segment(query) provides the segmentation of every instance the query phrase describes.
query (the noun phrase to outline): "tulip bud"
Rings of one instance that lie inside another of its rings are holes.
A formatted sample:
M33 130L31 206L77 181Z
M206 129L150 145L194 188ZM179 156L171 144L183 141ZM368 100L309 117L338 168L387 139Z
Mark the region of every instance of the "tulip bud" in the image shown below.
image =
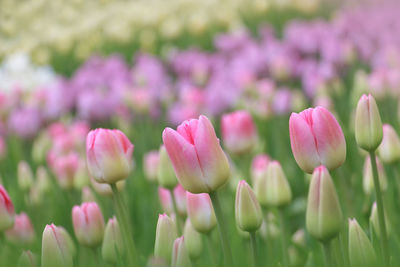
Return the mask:
M216 225L216 219L213 207L209 195L205 193L201 194L193 194L187 191L187 206L188 216L194 228L199 232L206 234L210 233Z
M382 142L378 148L378 150L380 157L384 163L391 164L399 161L400 159L400 139L396 132L391 125L387 124L383 124L383 137Z
M159 153L159 157L158 172L157 176L159 185L164 188L171 189L175 187L178 182L171 162L169 158L166 150L163 144L160 148Z
M374 186L372 168L371 161L369 156L367 156L365 160L363 171L363 188L366 195L371 195L371 194L374 190ZM376 159L378 174L380 184L380 188L382 192L385 192L387 188L387 180L385 171L383 166L377 157L376 158Z
M300 229L296 231L292 236L292 242L297 245L300 246L305 246L306 242L305 244L305 233L303 229Z
M144 164L143 168L145 175L148 180L152 182L157 181L158 170L159 160L159 152L157 151L151 151L146 154L145 153L143 164Z
M25 246L31 245L34 241L35 237L35 235L33 227L29 218L26 214L22 212L18 215L15 216L15 220L14 225L11 229L7 230L5 233L7 240L15 244Z
M247 111L241 110L227 114L223 115L221 119L222 135L224 144L228 151L234 154L242 154L250 152L255 146L257 142L257 131L255 125L251 116Z
M165 214L160 214L158 220L156 234L154 253L155 256L162 258L169 263L171 262L171 257L174 241L177 237L176 226L174 220L173 220Z
M312 173L314 169L320 165L324 165L330 170L336 169L343 164L346 156L346 145L342 129L333 115L329 111L322 107L316 107L307 109L299 113L292 113L289 122L289 126L291 145L293 154L297 163L302 170L308 173Z
M191 223L189 217L186 221L184 228L185 245L189 256L191 259L195 259L199 258L201 254L203 249L202 238L201 234L195 230Z
M56 266L61 267L73 267L73 261L71 252L63 233L58 229L58 227L53 224L46 226L43 233L42 242L42 257L41 255L42 263L41 267L52 267Z
M51 188L51 182L47 171L45 167L41 166L39 166L36 171L37 187L40 193L44 194L49 192Z
M80 160L78 167L75 173L75 175L73 179L74 183L74 187L79 190L88 185L89 185L89 177L87 169L86 164L84 161Z
M372 225L372 228L378 238L380 238L380 231L378 215L377 210L377 206L375 201L372 206L372 208L369 220L370 221L370 225ZM385 218L387 233L389 237L391 229L391 228L389 224L389 220L386 217L386 212L385 214Z
M86 144L87 166L90 174L98 183L115 183L118 181L126 179L129 175L132 169L132 155L134 147L127 137L119 130L97 129L89 132L87 136Z
M119 262L118 261L118 255L122 255L124 252L124 247L122 238L119 225L118 222L115 217L111 218L110 218L106 226L104 234L104 240L102 246L102 251L101 249L103 259L107 262L111 264Z
M291 202L292 196L290 187L282 168L278 161L271 161L268 165L266 174L261 177L258 182L255 186L255 192L259 202L264 206L277 207L281 207Z
M342 213L335 188L330 175L326 167L322 166L315 169L311 179L308 196L308 202L306 214L306 226L309 233L315 238L321 241L328 241L339 233L342 222Z
M254 232L258 230L262 223L262 214L261 207L253 191L247 183L243 180L239 182L236 193L235 210L235 214L236 222L240 229L247 232Z
M358 266L373 267L378 266L377 261L376 255L373 247L370 241L367 236L358 223L355 219L349 219L349 257L351 266Z
M85 186L86 187L82 188L82 202L96 202L96 198L92 191L89 187Z
M167 128L163 131L163 141L175 171L177 177L181 185L188 191L194 193L207 193L215 191L226 183L230 176L228 160L220 145L211 122L204 116L200 116L198 120L194 119L183 122L177 129L177 131Z
M355 121L355 132L357 144L363 149L369 151L375 151L380 144L382 140L383 134L383 129L381 120L378 108L374 98L370 93L368 96L362 95L357 105Z
M58 226L57 228L65 240L67 245L67 247L73 258L75 257L77 252L75 244L72 238L68 232L61 226Z
M190 267L191 263L185 245L184 237L182 236L177 238L174 242L172 254L172 262L171 267Z
M72 189L74 185L74 181L75 175L78 169L79 163L79 155L75 152L69 152L71 153L56 158L54 162L53 168L60 186L61 188L66 189Z
M72 212L72 217L74 229L75 234L79 242L83 245L91 247L95 247L101 244L103 239L104 227L104 220L100 209L96 202L91 202L87 203L84 203L80 206L74 206Z
M174 188L173 192L175 199L177 207L178 212L181 216L185 216L187 215L186 202L186 190L179 184Z
M0 184L0 232L2 232L12 227L14 223L15 212L13 204L7 192L4 187Z
M17 266L18 267L37 267L37 259L36 255L32 253L32 252L28 250L29 251L23 251L18 261Z
M158 188L158 193L161 206L163 211L168 214L172 214L173 212L173 206L172 201L171 194L169 190L161 187Z
M18 165L17 176L18 174L18 184L21 190L23 191L27 191L32 187L33 183L33 174L31 169L28 163L24 161L20 161Z
M266 173L267 167L270 161L271 161L269 156L265 154L260 154L256 156L255 156L252 162L251 169L251 175L252 185L254 186L260 178L261 177Z

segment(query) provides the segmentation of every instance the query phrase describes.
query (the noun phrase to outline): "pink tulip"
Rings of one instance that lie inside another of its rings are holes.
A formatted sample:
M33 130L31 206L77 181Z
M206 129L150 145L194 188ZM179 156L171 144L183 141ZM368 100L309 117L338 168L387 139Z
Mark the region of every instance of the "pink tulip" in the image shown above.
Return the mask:
M289 125L291 144L293 154L298 165L307 173L312 173L314 169L320 165L325 165L330 171L340 166L344 162L346 155L346 145L342 129L333 115L329 111L322 107L316 107L307 109L299 113L292 113L289 121Z
M84 203L80 206L74 206L72 212L72 217L75 234L78 240L81 244L86 246L93 247L100 245L103 239L104 227L104 220L100 209L95 202L87 202L89 203Z
M14 223L14 220L15 212L13 204L9 196L4 187L0 184L0 232L1 232L8 229L12 227Z
M62 188L66 189L70 189L73 187L74 183L74 178L79 166L79 157L77 153L73 152L69 153L69 154L55 158L53 167L59 183Z
M240 154L249 152L253 149L257 141L257 131L255 125L251 116L247 111L241 110L227 114L223 115L221 120L222 134L223 139L225 147L233 154Z
M179 183L174 189L173 191L176 202L177 207L178 211L182 216L186 216L186 191Z
M271 160L269 156L265 154L260 154L256 156L253 159L251 166L251 173L252 185L255 185L259 178L266 173L267 167Z
M211 122L204 116L200 116L199 119L193 119L185 121L179 126L176 131L170 128L166 128L163 133L163 141L174 168L177 177L181 185L188 191L195 193L208 193L216 190L227 182L229 178L229 164L226 156L220 145Z
M10 229L5 232L6 238L10 241L16 244L27 245L29 245L33 243L35 236L33 227L29 218L26 213L19 213L21 214L15 216L15 222L13 228Z
M157 180L157 176L159 161L159 152L155 150L153 151L151 151L145 154L144 159L144 164L143 168L147 179L152 182L154 182Z
M127 137L120 130L96 129L96 130L90 131L87 137L86 144L87 161L88 169L93 178L100 183L114 183L120 180L126 179L130 173L132 168L132 155L134 147Z
M186 190L179 184L174 188L173 192L175 199L178 211L178 213L184 216L186 215ZM163 211L169 214L173 213L173 207L170 190L160 187L159 186L158 192L161 206L162 206Z
M200 194L193 194L187 191L187 209L188 215L193 226L196 230L202 233L208 233L215 227L216 223L216 219L213 207L209 195L204 193Z
M165 213L169 214L173 213L173 209L171 195L169 190L161 187L158 188L158 193L160 202L162 209Z

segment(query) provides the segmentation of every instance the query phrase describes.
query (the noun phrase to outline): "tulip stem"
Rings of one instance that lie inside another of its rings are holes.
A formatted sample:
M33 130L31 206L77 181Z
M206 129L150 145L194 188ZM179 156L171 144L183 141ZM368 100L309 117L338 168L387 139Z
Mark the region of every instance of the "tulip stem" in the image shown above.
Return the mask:
M207 245L210 256L211 262L212 262L212 266L217 266L216 261L216 257L213 244L211 233L208 233L206 236L207 241Z
M331 241L326 241L328 242L323 242L322 245L324 251L325 263L326 267L333 267L333 260L331 250Z
M130 227L129 221L125 207L121 196L114 182L111 186L113 194L113 198L116 209L116 214L118 222L120 225L120 229L122 237L124 242L128 266L136 266L136 250L135 245L132 238L132 233Z
M280 222L281 234L280 232L281 242L282 258L283 266L285 267L289 267L289 263L287 250L286 237L286 233L284 216L282 208L279 208L278 211L279 218Z
M389 258L388 239L387 235L386 224L384 215L384 211L382 193L380 188L380 184L379 179L377 168L375 152L373 151L369 151L372 168L374 185L375 190L377 206L379 226L381 246L382 253L384 264L384 266L389 266Z
M226 230L227 225L225 223L220 203L217 192L214 191L209 193L212 202L216 217L222 245L224 257L225 265L227 267L231 267L233 266L233 262L232 255Z
M253 261L254 267L258 267L259 266L258 259L257 243L256 238L256 233L255 231L253 232L249 232L250 236L251 243L251 247L253 255Z
M182 234L182 227L180 217L177 206L176 201L175 195L174 194L173 189L169 189L173 206L173 209L176 216L176 224L178 236L181 236Z

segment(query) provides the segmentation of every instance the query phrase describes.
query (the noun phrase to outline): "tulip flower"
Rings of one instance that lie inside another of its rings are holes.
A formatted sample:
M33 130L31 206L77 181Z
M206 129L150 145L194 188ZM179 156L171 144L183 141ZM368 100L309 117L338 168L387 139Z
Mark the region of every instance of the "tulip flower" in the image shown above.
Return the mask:
M52 267L56 266L61 267L73 267L73 260L71 252L68 243L63 234L58 228L58 227L53 224L46 226L43 233L42 242L42 254L41 258L42 262L42 267Z
M72 257L75 257L77 253L77 250L74 242L71 236L66 230L66 229L61 226L58 226L57 228L65 240L69 253L71 253Z
M157 151L150 151L144 155L143 165L143 169L146 177L149 181L153 182L157 180L158 171L159 159L159 152Z
M271 161L268 165L266 173L262 176L254 186L256 195L260 203L264 206L277 207L281 207L287 205L291 201L292 197L291 189L286 177L280 164L278 161Z
M79 157L77 153L73 152L70 153L59 157L55 159L53 167L59 183L62 188L67 189L72 189L74 185L74 181L75 175L78 169L79 163Z
M177 184L178 182L171 162L169 158L166 150L163 144L160 148L159 153L159 157L158 172L157 176L159 185L162 187L169 189L173 189Z
M127 137L119 130L97 129L96 130L90 131L86 140L86 146L87 164L89 172L96 181L100 183L115 183L118 181L126 179L132 170L132 155L134 147Z
M356 266L371 267L378 266L375 251L370 241L367 236L358 223L355 219L349 219L349 257L351 266Z
M380 238L379 218L378 220L378 218L377 205L375 201L372 206L371 212L369 220L371 226L377 237ZM388 219L387 221L386 212L385 214L385 218L387 233L388 236L390 236L391 229L390 226Z
M366 195L371 195L371 194L374 190L373 174L372 169L371 163L370 156L367 156L365 160L363 171L363 188ZM380 191L385 192L387 188L387 180L385 171L383 166L379 160L377 156L376 159L379 180L380 186Z
M155 242L154 255L157 257L163 258L165 260L169 263L171 262L172 250L174 241L177 237L176 226L174 221L169 217L165 214L159 215L156 231L156 238Z
M36 255L32 253L32 252L28 250L29 251L23 251L18 261L17 266L18 267L37 267L37 259Z
M235 210L235 214L236 222L240 229L247 232L253 232L257 231L260 227L262 223L262 219L263 219L261 207L254 193L248 184L243 180L241 180L238 185L236 193Z
M31 245L34 242L35 236L34 230L30 220L26 213L21 213L15 216L15 219L14 226L10 229L5 232L6 238L11 242L15 244L19 244L23 246Z
M204 116L200 116L199 119L194 119L183 122L176 131L170 128L166 128L163 133L163 141L174 168L177 177L181 185L188 191L194 193L207 193L215 191L227 182L230 174L229 169L229 164L227 158L220 145L211 122Z
M173 212L173 208L171 196L171 192L167 189L160 187L158 189L158 194L161 206L163 211L168 214L172 214Z
M15 212L13 204L7 192L4 187L0 184L0 232L2 232L6 230L11 228L13 226L15 217Z
M203 249L202 238L201 234L197 231L194 228L189 218L187 218L184 228L183 235L185 238L185 244L188 254L191 259L195 259L199 258L201 254Z
M103 216L99 207L96 202L87 202L89 203L84 203L80 206L74 206L72 212L72 217L74 229L75 234L79 242L83 245L91 247L99 246L103 239L104 227L104 221Z
M32 187L33 183L33 175L32 170L29 165L26 161L22 161L18 163L17 178L18 176L18 184L22 191L27 191Z
M309 233L315 238L320 241L328 241L339 233L343 217L335 187L328 171L326 167L321 165L314 170L311 180L309 189L306 216L306 227Z
M40 193L44 194L49 192L51 188L51 184L49 176L47 171L45 167L41 166L39 166L36 171L36 180L37 180L36 184Z
M399 161L400 159L400 139L396 132L392 126L388 124L384 124L383 127L383 138L381 143L379 147L378 148L379 155L383 163L391 164Z
M262 176L266 173L267 167L270 161L271 161L269 156L265 154L260 154L256 156L255 156L252 162L251 167L251 175L252 185L254 186L260 178Z
M181 236L174 241L172 253L172 262L171 267L189 267L191 266L191 262L189 258L187 250L186 250L184 238L185 237Z
M300 168L307 173L312 173L314 169L320 165L324 165L330 170L337 168L343 164L346 156L346 145L342 129L333 115L329 111L322 107L316 107L307 109L299 113L292 113L289 122L289 126L291 145L292 151L296 161Z
M241 154L250 152L255 146L257 142L257 131L253 120L251 116L248 112L243 110L239 110L228 114L224 114L221 119L222 134L224 145L227 149L229 151L234 154Z
M110 218L106 226L104 234L104 239L101 250L102 256L105 261L109 263L114 264L118 262L118 255L122 255L124 252L124 247L119 225L115 217Z
M210 233L216 225L216 219L214 211L209 195L204 193L202 194L193 194L187 191L187 208L188 216L194 228L199 232L206 234Z
M378 108L375 99L370 93L368 96L362 95L357 105L355 121L355 132L357 144L363 149L369 151L375 151L380 144L382 140L383 136L383 128Z

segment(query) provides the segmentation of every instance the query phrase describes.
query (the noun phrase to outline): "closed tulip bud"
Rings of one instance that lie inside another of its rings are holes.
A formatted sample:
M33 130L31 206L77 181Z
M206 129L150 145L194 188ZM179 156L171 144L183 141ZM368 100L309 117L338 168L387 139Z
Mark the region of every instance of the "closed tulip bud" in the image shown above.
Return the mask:
M186 249L190 258L195 259L199 258L201 254L203 249L202 238L201 234L194 229L189 218L187 218L184 228L184 232L183 234L185 238L185 243Z
M185 216L187 215L186 202L186 190L179 184L174 188L173 193L175 198L178 211L178 212L181 216Z
M57 228L65 240L69 251L74 259L75 255L76 257L77 251L77 250L74 242L71 236L62 226L58 226Z
M15 212L13 204L7 192L4 187L0 184L0 232L2 232L6 230L11 228L13 226L15 217Z
M169 190L161 187L158 188L158 193L161 206L163 211L168 214L172 214L173 212L173 206L172 201L171 194Z
M188 216L194 228L199 232L206 234L210 233L216 225L216 219L213 207L209 195L205 193L201 194L193 194L187 191L187 208Z
M99 207L96 202L87 202L89 203L84 203L80 206L74 206L72 212L72 217L74 229L75 234L79 242L83 245L90 247L95 247L101 244L103 239L104 227L104 221L103 216Z
M104 240L102 246L102 251L101 249L103 259L107 262L113 264L114 262L114 264L118 262L118 255L122 255L124 252L124 247L122 238L119 225L118 222L115 217L111 218L110 218L106 226L104 234Z
M292 236L292 242L298 246L305 246L306 242L305 244L305 233L303 229L300 229L296 231Z
M236 222L240 229L247 232L254 232L258 230L261 226L263 217L261 207L253 191L250 186L243 180L239 182L236 193L235 210L235 214Z
M132 155L134 147L125 134L118 130L102 129L97 129L89 132L87 136L86 144L87 166L90 174L97 182L110 184L127 178L132 170Z
M221 119L222 134L224 145L227 149L231 153L236 155L251 152L255 146L257 142L257 131L253 120L250 114L247 111L241 110L227 114L223 115Z
M322 241L327 241L334 237L339 233L342 222L342 213L335 188L334 184L328 171L325 166L321 166L316 168L312 176L308 196L308 202L306 214L306 224L307 230L315 239Z
M18 184L21 190L26 191L27 191L32 187L33 183L33 174L31 169L28 163L24 161L20 161L18 165L17 176L18 174Z
M365 150L370 151L375 151L380 144L382 140L383 136L383 129L381 119L377 105L375 100L371 94L367 95L362 95L357 105L355 121L355 133L356 139L358 146Z
M157 176L159 185L165 188L170 189L174 188L177 184L178 183L173 167L166 150L163 144L160 148L159 153L159 157L158 172Z
M29 251L23 251L18 261L17 266L18 267L37 267L37 257L32 252L28 250Z
M82 202L96 202L96 198L92 191L89 187L85 186L87 187L82 188Z
M41 166L39 166L36 171L36 177L37 183L36 181L37 187L40 193L44 194L49 192L51 188L51 183L50 178L47 171L45 167Z
M292 113L289 122L289 126L291 145L292 151L296 161L300 168L307 173L312 173L315 168L321 165L325 166L330 170L335 169L342 165L345 160L346 154L346 145L343 133L341 128L334 116L326 109L321 107L307 109L299 113Z
M159 215L156 231L156 235L154 253L155 256L163 259L170 263L171 261L172 250L174 242L177 237L176 226L174 220L169 217L165 214Z
M153 182L157 181L158 170L159 160L159 152L157 151L151 151L144 155L143 167L146 178L150 181Z
M42 257L41 255L42 263L41 267L52 267L56 266L61 267L73 267L73 260L71 252L67 242L64 235L58 228L58 227L53 224L51 225L46 225L43 233L42 240Z
M372 168L371 161L369 156L367 156L365 160L363 171L363 187L365 194L370 195L374 190L374 186ZM377 157L376 156L376 160L378 173L380 185L381 192L385 192L387 188L387 180L385 171L383 166Z
M349 219L349 257L351 266L360 266L371 267L378 266L377 261L376 255L373 247L370 241L367 236L358 223L355 219Z
M15 220L14 225L11 229L7 230L5 233L7 240L15 244L24 246L28 246L32 244L34 242L35 236L34 230L30 220L28 216L24 213L20 213L20 214L15 216Z
M185 241L183 236L182 236L178 238L174 241L174 242L172 254L172 262L171 267L189 267L192 265L191 264L188 253L185 246Z
M85 162L80 161L73 180L74 182L74 188L78 189L79 190L83 188L84 187L89 185L89 177Z
M391 125L387 124L383 124L383 138L378 150L381 159L383 163L391 164L397 162L400 160L400 139L396 132Z
M251 169L251 175L252 185L254 186L260 178L261 177L265 174L269 163L271 161L269 156L265 154L260 154L256 156L255 156L252 162Z
M230 174L228 161L226 156L220 145L211 122L204 116L200 116L198 120L194 119L183 122L176 131L170 128L166 128L163 133L163 141L175 171L177 177L181 185L188 191L194 193L207 193L215 191L222 186L228 181Z
M61 188L66 189L72 189L74 185L74 181L75 175L78 169L79 163L79 156L76 152L72 152L55 159L53 167L55 173L58 181Z
M371 212L369 220L373 230L378 238L380 238L380 231L378 215L377 210L377 206L375 201L372 206ZM390 235L391 229L390 224L389 226L389 221L386 217L386 212L385 215L385 220L386 224L387 234Z
M290 187L282 168L278 161L273 161L268 164L267 171L264 175L260 178L255 186L255 192L259 202L264 206L275 207L281 207L290 203L292 196Z

